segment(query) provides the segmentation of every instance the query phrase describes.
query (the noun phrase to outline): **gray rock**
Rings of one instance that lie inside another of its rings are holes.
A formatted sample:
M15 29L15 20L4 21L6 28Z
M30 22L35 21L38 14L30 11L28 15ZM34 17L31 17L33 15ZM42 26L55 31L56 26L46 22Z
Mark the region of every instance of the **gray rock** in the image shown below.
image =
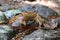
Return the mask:
M24 40L43 40L43 30L38 30L34 31L34 32L30 34L25 36L23 39Z
M0 11L0 23L5 23L7 20L4 14L5 13Z
M57 37L59 37L58 33L60 33L56 30L44 30L44 39L47 40L53 40Z
M58 15L57 12L56 12L50 8L46 6L37 4L32 6L29 4L26 5L22 7L21 8L22 11L33 12L35 11L36 12L42 16L46 17L54 15Z
M4 13L7 19L8 19L16 15L16 14L20 14L22 12L19 10L15 9L13 10L9 10L5 12Z
M27 4L29 5L26 5L21 8L23 10L21 11L33 12L34 10L31 5Z
M35 5L36 10L37 8L37 13L45 17L51 16L54 15L58 15L57 12L56 12L50 8L46 6L42 5L37 5L39 4Z

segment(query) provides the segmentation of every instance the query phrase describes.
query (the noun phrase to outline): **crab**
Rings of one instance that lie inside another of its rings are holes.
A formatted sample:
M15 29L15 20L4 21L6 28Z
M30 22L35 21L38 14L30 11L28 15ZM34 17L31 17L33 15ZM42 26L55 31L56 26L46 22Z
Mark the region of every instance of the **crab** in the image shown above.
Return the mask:
M9 20L9 24L12 26L13 26L14 29L18 29L18 28L22 30L25 29L27 29L31 27L29 26L34 26L32 27L37 26L38 26L38 23L36 19L37 19L36 16L37 18L37 13L35 12L22 12L22 14L17 15L13 17ZM21 29L22 27L24 29ZM16 27L17 28L15 28L15 27Z
M28 21L35 21L40 24L39 25L41 27L42 23L44 27L43 27L43 29L53 29L57 27L57 23L55 22L55 20L52 19L59 18L55 16L52 17L52 16L50 16L46 18L36 13L36 12L23 12L20 17L22 16L24 20L23 21L25 21L25 25L23 26L23 29L20 29L20 32L18 34L17 33L15 37L14 36L12 40L22 40L22 39L26 34L30 33L30 31L32 31L32 30L37 30L39 27L37 26L37 27L33 27L33 26L31 26L28 28L28 26L26 26L27 24L26 24ZM54 23L52 26L50 26L51 22ZM15 18L17 17L18 20L19 15L15 16ZM32 16L34 16L32 17ZM29 19L31 19L29 20ZM12 23L11 21L10 21ZM29 25L31 25L29 24ZM60 17L60 16L59 17ZM16 19L15 19L16 20ZM55 25L55 26L54 26ZM25 26L25 27L24 26ZM27 29L26 29L27 28ZM21 31L22 30L22 31Z

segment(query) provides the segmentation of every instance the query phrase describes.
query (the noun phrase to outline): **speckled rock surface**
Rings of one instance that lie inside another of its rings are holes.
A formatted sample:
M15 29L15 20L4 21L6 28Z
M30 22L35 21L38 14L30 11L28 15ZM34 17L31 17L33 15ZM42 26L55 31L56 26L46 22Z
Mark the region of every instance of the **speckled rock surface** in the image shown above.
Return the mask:
M24 40L43 40L44 39L43 34L43 30L38 30L34 31L34 32L30 34L25 36L23 39Z

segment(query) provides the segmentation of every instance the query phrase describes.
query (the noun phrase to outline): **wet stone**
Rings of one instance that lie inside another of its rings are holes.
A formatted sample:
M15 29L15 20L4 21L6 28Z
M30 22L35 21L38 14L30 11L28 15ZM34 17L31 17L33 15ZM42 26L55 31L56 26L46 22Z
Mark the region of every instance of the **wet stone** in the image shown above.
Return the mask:
M58 15L59 14L50 8L46 6L37 4L32 6L33 5L28 4L22 7L21 8L22 11L33 12L35 11L36 12L42 16L46 17L54 15Z
M0 11L0 23L5 23L7 19L5 18L7 17L3 14L5 13Z

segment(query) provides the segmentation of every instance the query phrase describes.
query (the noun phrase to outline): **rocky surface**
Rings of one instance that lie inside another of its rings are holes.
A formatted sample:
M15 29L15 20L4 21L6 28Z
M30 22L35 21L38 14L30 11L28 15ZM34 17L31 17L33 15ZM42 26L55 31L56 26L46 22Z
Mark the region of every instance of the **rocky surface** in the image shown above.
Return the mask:
M26 1L24 2L23 0L22 2L16 2L16 1L15 2L8 2L8 0L7 0L7 2L5 0L2 0L2 1L5 1L5 3L3 2L1 4L2 4L2 7L4 11L7 11L9 8L18 8L20 11L29 11L30 13L31 11L35 11L43 16L46 17L50 15L57 15L57 13L56 12L58 12L58 14L60 14L60 3L59 3L59 0L58 0L58 2L46 1L46 2L42 1L41 2L28 2L28 1ZM33 32L34 32L28 35L24 36L23 40L44 40L45 39L45 37L47 38L47 37L51 37L51 35L55 36L53 38L55 38L57 36L55 35L57 31L54 30L50 30L50 31L44 31L44 30L41 30L40 29ZM59 19L57 19L60 25L60 18ZM44 7L43 5L45 5ZM48 6L47 8L46 6ZM53 10L55 10L54 12ZM51 32L52 34L50 34ZM53 9L53 10L50 10ZM52 8L50 9L50 8ZM44 36L46 36L44 37ZM38 4L38 5L37 4ZM41 5L40 5L41 4ZM20 5L21 5L21 6ZM49 7L49 8L48 8ZM56 11L56 12L55 12Z
M43 30L38 30L34 31L34 32L30 34L25 36L23 39L24 40L43 40L44 39L43 34Z
M56 37L59 37L60 37L60 36L58 36L59 34L57 33L60 33L59 31L55 30L39 30L41 29L37 30L30 34L25 36L23 39L24 40L55 40Z
M47 6L36 4L32 6L33 5L27 4L29 5L26 5L20 8L20 10L30 12L34 12L34 11L41 15L41 16L46 17L54 15L58 15L58 13L54 11L50 8L47 7Z

